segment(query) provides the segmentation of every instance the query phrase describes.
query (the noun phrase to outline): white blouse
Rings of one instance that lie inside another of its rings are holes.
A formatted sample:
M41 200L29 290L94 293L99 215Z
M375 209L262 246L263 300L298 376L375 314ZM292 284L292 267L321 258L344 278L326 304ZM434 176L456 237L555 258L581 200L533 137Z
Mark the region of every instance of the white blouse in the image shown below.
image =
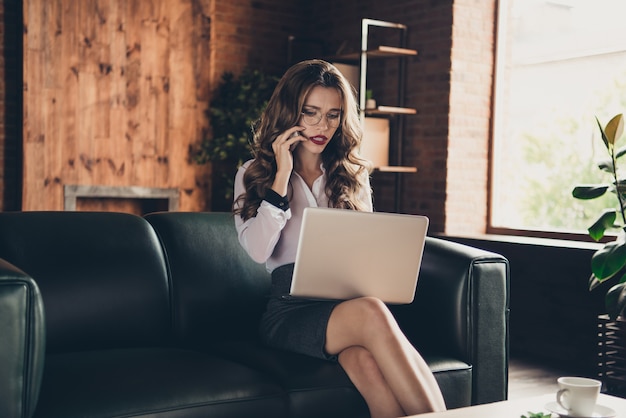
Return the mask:
M325 193L326 175L322 165L322 175L315 180L311 189L307 185L303 179L293 170L289 183L289 209L285 211L264 200L258 208L256 216L251 218L244 222L240 216L235 216L235 221L239 242L253 260L259 263L266 263L266 268L270 272L279 266L295 262L297 247L304 208L309 207L328 207L328 198ZM252 159L240 167L235 177L234 194L235 199L245 191L243 180L244 174ZM365 205L368 211L373 211L372 198L369 183L369 176L367 176L365 189L359 198Z

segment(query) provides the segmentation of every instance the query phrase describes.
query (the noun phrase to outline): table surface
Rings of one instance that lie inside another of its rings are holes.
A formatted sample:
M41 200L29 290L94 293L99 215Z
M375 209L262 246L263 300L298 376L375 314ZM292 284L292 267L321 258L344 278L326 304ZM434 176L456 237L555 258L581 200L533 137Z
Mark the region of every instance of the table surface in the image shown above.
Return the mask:
M413 417L427 418L519 418L523 415L529 416L529 412L537 413L542 412L546 414L550 412L544 405L555 400L555 394L547 394L539 396L522 399L518 399L449 410L444 412L421 414ZM616 417L621 418L626 418L626 399L621 398L600 393L597 404L611 408L616 411ZM557 413L552 416L558 417Z

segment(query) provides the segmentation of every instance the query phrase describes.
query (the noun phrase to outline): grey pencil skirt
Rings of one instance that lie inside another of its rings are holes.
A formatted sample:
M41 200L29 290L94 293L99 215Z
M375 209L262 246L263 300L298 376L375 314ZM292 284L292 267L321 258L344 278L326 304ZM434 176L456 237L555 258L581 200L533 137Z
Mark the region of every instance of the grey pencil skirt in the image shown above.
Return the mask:
M336 361L336 356L328 355L324 348L325 344L327 324L332 311L341 301L321 301L290 297L289 293L293 272L294 264L288 264L277 268L272 273L272 292L265 312L262 317L260 325L260 334L264 342L271 347L287 350L331 361Z

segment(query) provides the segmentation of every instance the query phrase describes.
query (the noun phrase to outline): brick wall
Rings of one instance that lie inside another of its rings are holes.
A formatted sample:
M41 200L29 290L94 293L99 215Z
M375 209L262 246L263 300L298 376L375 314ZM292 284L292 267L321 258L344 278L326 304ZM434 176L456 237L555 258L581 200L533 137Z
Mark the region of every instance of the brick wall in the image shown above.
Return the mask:
M418 50L418 57L407 59L405 106L417 108L417 115L405 117L404 138L402 142L403 165L419 167L417 174L401 174L402 190L399 212L425 214L431 218L431 231L443 231L445 223L445 191L448 103L450 87L449 82L452 14L452 5L450 1L433 2L424 0L414 1L403 0L391 2L360 1L326 2L324 6L316 7L316 15L313 21L327 22L322 26L322 33L329 33L339 41L347 41L350 49L360 50L360 22L363 17L406 24L408 28L408 38L407 47ZM397 99L395 75L397 65L395 60L370 60L370 86L379 104L394 104ZM395 174L375 173L372 182L377 210L393 210L395 206ZM380 38L371 39L373 44L386 43L384 31Z
M308 16L300 12L299 2L279 0L237 0L221 1L217 0L212 2L211 19L211 75L217 81L226 70L237 74L246 66L262 69L267 72L279 75L287 68L288 35L301 35Z
M418 50L418 57L408 59L405 106L417 108L417 115L405 118L402 164L419 167L417 174L401 174L402 188L400 212L424 214L430 217L432 232L460 233L469 232L485 232L487 216L488 158L491 99L492 55L496 0L477 2L472 0L438 1L421 0L384 2L347 0L341 2L329 1L317 2L311 12L309 32L327 35L338 44L345 41L352 49L360 48L360 18L371 18L401 23L408 26L409 39L407 46ZM372 83L379 103L394 103L396 84L390 81L396 68L392 60L371 65ZM373 184L378 210L391 210L394 206L394 179L392 174L379 173L374 175Z
M453 234L480 233L485 231L488 222L489 168L489 159L494 56L496 1L477 2L470 0L456 0L454 5L453 44L451 55L451 80L448 145L446 187L447 191L445 232Z

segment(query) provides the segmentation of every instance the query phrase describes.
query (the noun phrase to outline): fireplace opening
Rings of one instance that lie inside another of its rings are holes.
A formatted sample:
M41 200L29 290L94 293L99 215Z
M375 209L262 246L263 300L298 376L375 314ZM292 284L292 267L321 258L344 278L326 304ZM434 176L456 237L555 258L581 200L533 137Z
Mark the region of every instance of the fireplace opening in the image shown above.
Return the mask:
M110 211L131 213L141 216L151 212L164 211L175 211L179 209L179 188L153 188L133 186L123 187L105 186L64 185L64 211Z

